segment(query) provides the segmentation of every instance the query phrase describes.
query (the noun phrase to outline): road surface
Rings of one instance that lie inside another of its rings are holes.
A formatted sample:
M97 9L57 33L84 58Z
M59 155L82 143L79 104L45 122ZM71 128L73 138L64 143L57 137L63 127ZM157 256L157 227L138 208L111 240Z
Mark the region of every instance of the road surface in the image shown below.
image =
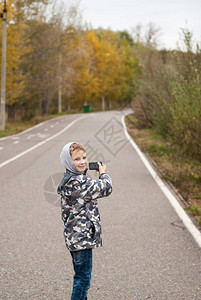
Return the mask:
M18 135L0 140L0 178L1 186L0 190L1 254L1 283L0 299L69 300L71 292L73 272L71 258L65 246L63 235L63 224L61 218L59 204L60 200L56 193L57 184L64 171L59 161L60 151L65 144L71 141L78 141L86 145L89 161L100 160L106 162L108 172L113 180L113 191L112 196L98 200L102 222L103 238L103 247L93 251L94 260L91 286L88 299L93 300L130 300L137 299L172 300L176 299L195 300L201 299L201 250L195 240L186 228L165 196L125 136L121 122L123 111L112 111L103 113L95 113L63 116L43 123ZM97 178L97 173L90 171L91 176Z

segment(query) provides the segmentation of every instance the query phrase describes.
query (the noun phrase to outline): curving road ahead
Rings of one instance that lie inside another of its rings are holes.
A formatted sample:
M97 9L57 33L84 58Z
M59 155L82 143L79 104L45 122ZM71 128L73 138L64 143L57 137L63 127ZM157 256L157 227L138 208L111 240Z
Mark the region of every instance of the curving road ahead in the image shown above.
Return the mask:
M92 279L92 284L88 298L92 300L141 299L167 300L182 299L201 300L201 251L198 244L186 228L165 196L126 137L122 126L121 119L125 111L111 111L111 112L63 116L43 123L15 136L0 140L0 210L1 234L0 238L1 248L1 263L0 299L22 300L27 299L42 300L40 299L59 300L70 299L73 272L70 255L65 247L63 236L63 225L61 220L59 204L60 200L56 193L56 188L64 170L59 161L59 154L64 144L73 140L83 143L87 149L89 161L100 160L106 162L108 172L113 180L114 191L110 197L99 200L99 204L102 222L103 236L103 248L93 250L94 260ZM97 178L97 174L93 172L91 176Z

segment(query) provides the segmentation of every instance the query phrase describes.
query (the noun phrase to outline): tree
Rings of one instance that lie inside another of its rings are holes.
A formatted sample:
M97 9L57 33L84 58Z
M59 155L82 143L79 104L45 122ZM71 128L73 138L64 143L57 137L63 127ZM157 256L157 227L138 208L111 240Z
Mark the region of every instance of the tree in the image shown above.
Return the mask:
M6 105L8 113L8 119L15 119L16 113L19 107L21 107L22 101L22 94L24 90L25 86L25 81L26 77L22 70L21 65L23 60L23 56L30 52L30 48L27 44L26 39L24 35L26 24L27 18L31 16L31 14L35 13L38 5L46 1L20 0L10 0L7 4L8 15L7 26L7 66L6 97Z
M23 33L25 24L21 17L22 13L22 9L17 6L15 0L10 0L7 5L8 14L7 27L7 70L6 75L7 73L6 88L6 103L8 114L9 119L15 119L16 108L19 103L20 96L23 89L23 85L24 77L22 72L20 68L21 59L24 53L25 53L29 50L24 46Z
M77 74L77 88L75 84L76 95L74 95L77 103L84 104L87 100L89 103L100 104L101 100L103 97L108 103L116 103L119 101L125 101L132 97L131 93L134 79L138 76L139 68L138 62L133 55L132 50L133 44L132 39L127 32L120 32L116 33L110 30L97 29L99 30L88 30L82 33L82 37L80 41L80 54L77 67L79 71Z
M160 27L157 26L151 22L149 22L146 26L140 25L142 24L138 24L133 28L132 29L132 36L134 41L137 45L141 45L140 44L153 49L157 48L157 47L159 43Z
M73 88L72 87L72 65L74 65L74 52L76 52L76 30L72 25L76 18L76 7L70 6L67 11L63 10L62 13L53 14L51 18L46 19L43 15L34 20L30 20L27 25L26 32L27 39L30 47L32 49L30 53L24 57L24 71L27 75L26 85L24 93L24 105L32 110L33 106L37 113L44 115L51 111L57 112L59 110L54 108L58 106L58 91L63 94L63 97L67 96L67 98L71 96ZM67 19L63 19L65 15ZM67 23L64 22L68 19Z
M24 60L23 69L26 76L25 88L24 93L24 104L27 111L28 107L38 109L41 114L43 115L47 114L48 110L48 106L57 90L58 86L57 84L58 66L58 34L59 28L50 24L45 23L42 19L32 21L32 20L29 21L29 25L26 29L26 36L28 41L28 45L32 50L24 56Z

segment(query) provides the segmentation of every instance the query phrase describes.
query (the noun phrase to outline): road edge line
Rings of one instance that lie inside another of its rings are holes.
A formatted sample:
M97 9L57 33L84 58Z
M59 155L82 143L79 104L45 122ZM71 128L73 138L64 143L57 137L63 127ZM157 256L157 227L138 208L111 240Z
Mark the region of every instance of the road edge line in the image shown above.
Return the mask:
M73 121L69 124L63 129L54 135L37 144L15 156L7 160L0 164L0 168L1 168L21 157L30 152L41 146L51 140L58 136L67 130L78 121L86 117L87 116L83 116Z
M125 123L125 116L122 116L121 120L124 130L124 132L128 140L139 156L143 162L145 166L152 176L166 197L169 201L179 217L182 221L197 243L200 248L201 248L201 234L200 232L193 223L190 218L186 213L176 198L172 193L169 188L168 188L157 174L145 156L129 134Z

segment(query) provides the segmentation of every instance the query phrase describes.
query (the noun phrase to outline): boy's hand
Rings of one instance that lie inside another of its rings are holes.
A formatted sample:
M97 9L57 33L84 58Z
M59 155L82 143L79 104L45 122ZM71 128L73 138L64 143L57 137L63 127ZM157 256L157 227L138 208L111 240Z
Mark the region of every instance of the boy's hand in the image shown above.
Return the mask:
M106 165L103 164L103 165L99 162L98 161L99 169L99 175L101 175L101 174L106 172Z

